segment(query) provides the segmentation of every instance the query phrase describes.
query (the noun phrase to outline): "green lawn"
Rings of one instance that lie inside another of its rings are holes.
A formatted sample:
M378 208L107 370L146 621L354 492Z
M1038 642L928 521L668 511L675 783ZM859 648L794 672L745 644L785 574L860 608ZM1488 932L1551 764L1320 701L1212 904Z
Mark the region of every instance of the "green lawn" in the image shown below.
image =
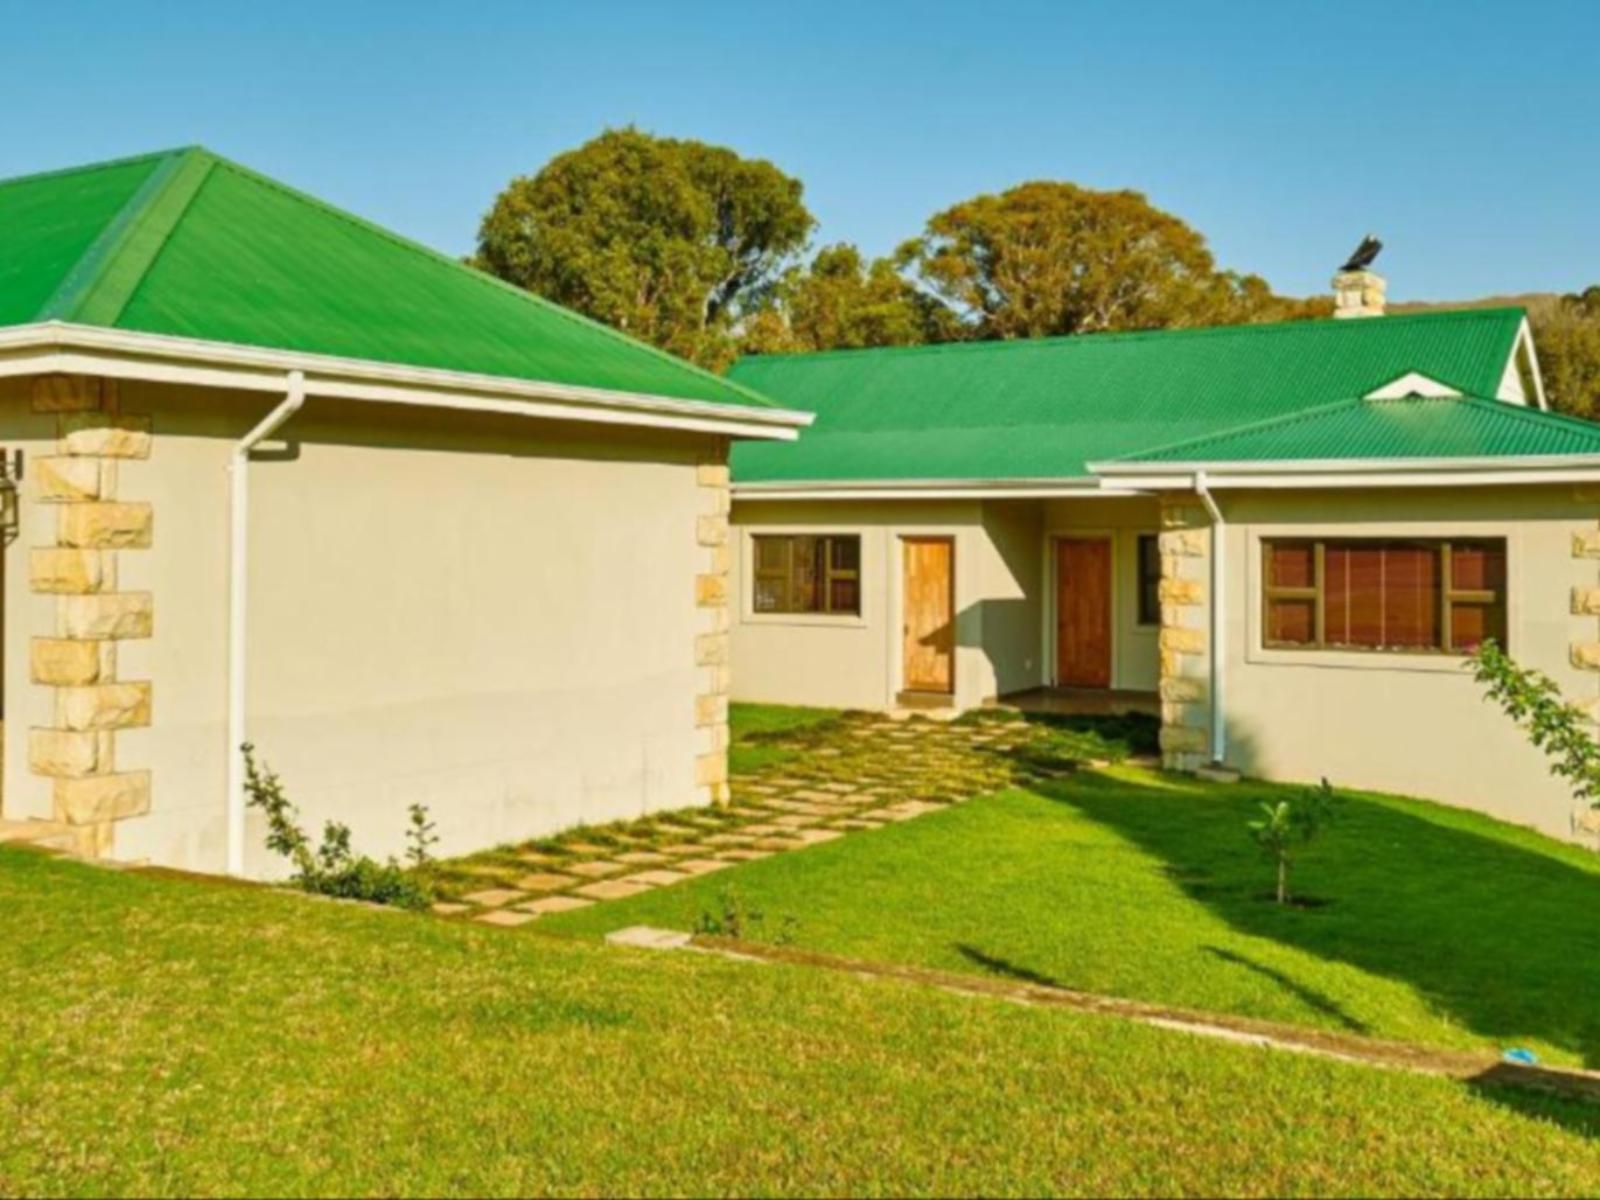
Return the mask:
M1213 786L1124 766L983 798L917 819L546 922L552 928L591 933L637 922L687 929L732 886L745 906L763 912L770 932L792 918L797 945L838 954L1046 981L1097 992L1455 1048L1531 1047L1547 1062L1600 1065L1600 857L1467 812L1392 797L1352 795L1338 824L1309 855L1294 882L1322 907L1282 909L1267 901L1272 874L1244 831L1268 785Z
M792 759L798 752L798 743L825 735L837 720L839 710L756 704L732 704L728 713L732 743L730 749L730 770L735 773L748 773Z
M1027 1008L796 968L639 952L314 900L285 892L91 868L0 849L0 981L5 1035L0 1048L0 1194L974 1194L1592 1193L1600 1189L1600 1109L1185 1037L1104 1018ZM943 817L880 839L880 848L936 833ZM902 917L885 903L874 908L885 923Z

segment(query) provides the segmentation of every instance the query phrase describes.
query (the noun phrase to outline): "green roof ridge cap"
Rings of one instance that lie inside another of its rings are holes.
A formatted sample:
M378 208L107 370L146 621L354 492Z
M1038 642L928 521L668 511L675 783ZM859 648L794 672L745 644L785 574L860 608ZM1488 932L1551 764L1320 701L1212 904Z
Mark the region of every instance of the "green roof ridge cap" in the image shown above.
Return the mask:
M567 320L590 328L606 336L743 395L756 407L784 410L789 408L747 387L652 345L477 269L449 255L376 224L328 202L213 152L201 150L213 163L371 234L434 260L487 286L504 290L528 303Z
M115 324L218 160L198 147L171 152L96 239L41 311L41 318L109 327Z
M1326 326L1359 329L1380 320L1387 327L1402 323L1442 322L1467 319L1504 318L1513 315L1526 320L1527 308L1517 305L1494 306L1401 313L1363 320L1351 320L1332 317L1189 327L1148 329L995 339L974 339L905 346L852 347L818 351L798 351L744 355L736 362L740 364L765 360L806 360L857 355L908 356L917 354L971 351L1013 345L1039 347L1111 341L1137 341L1157 338L1208 337L1269 333Z

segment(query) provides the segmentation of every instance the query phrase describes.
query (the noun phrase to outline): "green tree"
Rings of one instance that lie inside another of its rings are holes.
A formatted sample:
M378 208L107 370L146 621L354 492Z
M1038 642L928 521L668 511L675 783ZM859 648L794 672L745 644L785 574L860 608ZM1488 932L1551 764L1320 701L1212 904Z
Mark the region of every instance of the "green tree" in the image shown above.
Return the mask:
M1591 418L1600 417L1600 286L1593 286L1582 292L1560 297L1546 304L1530 306L1529 313L1547 398L1552 408L1565 413Z
M802 185L770 163L697 141L660 138L629 128L607 131L579 148L557 156L531 177L518 177L500 194L481 226L475 264L499 277L675 353L715 368L725 366L734 351L733 331L743 310L757 303L806 241L815 222L802 202Z
M904 245L900 256L930 288L966 315L980 338L1020 338L1120 330L1204 325L1309 315L1331 311L1331 303L1295 302L1275 296L1263 279L1219 271L1202 235L1180 219L1151 205L1142 194L1132 191L1094 191L1066 182L1027 182L1000 194L979 196L933 215L923 236Z
M742 345L746 352L767 353L910 345L949 339L960 331L955 316L945 305L904 277L890 258L867 262L855 246L842 243L821 248L808 266L791 267L769 293L765 307L747 322Z

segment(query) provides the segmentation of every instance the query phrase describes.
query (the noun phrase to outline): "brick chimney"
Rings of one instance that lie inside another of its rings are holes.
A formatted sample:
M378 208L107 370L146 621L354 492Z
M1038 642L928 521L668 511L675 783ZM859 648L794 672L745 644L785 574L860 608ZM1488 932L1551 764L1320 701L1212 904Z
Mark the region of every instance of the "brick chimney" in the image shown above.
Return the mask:
M1341 270L1334 277L1332 283L1335 295L1335 318L1377 317L1384 315L1386 303L1386 279L1370 269Z

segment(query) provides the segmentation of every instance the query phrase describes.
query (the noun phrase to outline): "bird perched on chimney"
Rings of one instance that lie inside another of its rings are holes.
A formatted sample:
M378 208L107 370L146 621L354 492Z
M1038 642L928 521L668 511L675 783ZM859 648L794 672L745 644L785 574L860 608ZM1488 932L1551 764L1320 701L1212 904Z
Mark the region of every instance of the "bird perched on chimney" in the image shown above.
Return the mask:
M1339 270L1344 271L1360 271L1368 269L1383 248L1383 244L1374 234L1368 234L1346 262Z

